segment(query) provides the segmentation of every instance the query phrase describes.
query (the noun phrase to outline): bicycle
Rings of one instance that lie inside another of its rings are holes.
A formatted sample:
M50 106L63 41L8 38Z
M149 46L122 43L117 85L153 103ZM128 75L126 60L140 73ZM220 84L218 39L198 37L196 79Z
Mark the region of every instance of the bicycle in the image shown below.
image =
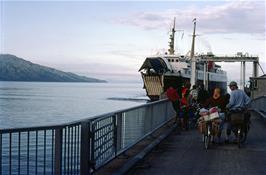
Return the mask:
M241 148L242 144L245 143L250 126L248 125L250 124L249 120L250 119L245 116L246 115L245 111L237 111L239 112L234 112L230 114L230 122L232 126L232 129L235 134L238 147L239 148Z
M209 149L211 141L213 141L214 137L217 136L218 133L220 128L219 121L218 124L216 123L219 118L219 114L220 113L216 112L215 113L203 115L200 119L199 122L200 123L202 128L200 130L203 136L203 139L204 147L206 150Z
M206 121L205 126L206 127L204 133L203 140L204 144L204 148L207 150L208 149L210 145L212 135L211 137L211 128L212 122L210 121Z
M189 106L188 119L188 128L191 129L195 129L197 128L198 120L200 117L199 112L201 108L200 108L199 104L195 103L194 103Z

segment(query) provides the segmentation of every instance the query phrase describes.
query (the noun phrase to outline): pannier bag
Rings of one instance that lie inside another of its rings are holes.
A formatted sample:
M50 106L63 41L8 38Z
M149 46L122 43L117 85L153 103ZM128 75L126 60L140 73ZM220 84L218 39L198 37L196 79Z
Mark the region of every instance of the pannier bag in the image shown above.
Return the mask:
M244 123L244 121L245 117L243 113L232 113L230 116L231 123L234 125L240 125Z
M216 119L212 121L212 126L211 124L212 129L212 133L211 134L216 136L219 132L220 128L220 123L222 122L221 119ZM206 127L206 123L202 118L200 121L199 119L198 126L198 131L203 134L204 132L205 134Z
M201 119L198 123L198 129L200 133L204 133L206 129L206 122L202 120Z
M216 119L212 121L212 135L217 136L220 130L220 125L222 121L221 119Z

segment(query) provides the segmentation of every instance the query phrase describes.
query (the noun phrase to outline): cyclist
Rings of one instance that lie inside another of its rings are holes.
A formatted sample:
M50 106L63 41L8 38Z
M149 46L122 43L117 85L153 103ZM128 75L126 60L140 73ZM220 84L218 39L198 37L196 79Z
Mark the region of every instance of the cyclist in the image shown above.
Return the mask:
M228 110L229 108L229 112L228 116L230 117L232 113L244 113L249 104L251 100L250 99L243 90L238 89L237 83L235 81L231 81L233 82L230 82L229 87L231 91L230 99L228 104L227 105ZM229 136L231 131L229 126L227 129L227 135L226 142L228 142L228 136Z
M213 94L213 96L207 99L205 103L204 102L204 107L206 108L217 107L221 110L220 113L220 119L221 119L219 131L217 137L218 135L219 141L220 143L220 139L223 128L224 120L224 115L226 108L227 100L226 102L226 97L221 95L221 89L219 88L215 88Z
M221 96L221 89L219 88L215 88L213 94L213 96L207 99L204 104L204 107L209 108L218 106L217 107L222 110L221 111L221 112L225 112L226 106L226 98L223 96Z
M243 110L244 109L247 107L251 100L250 99L243 90L238 89L237 83L235 81L231 81L233 82L230 82L229 87L231 89L231 93L229 103L227 106L227 108L231 111Z

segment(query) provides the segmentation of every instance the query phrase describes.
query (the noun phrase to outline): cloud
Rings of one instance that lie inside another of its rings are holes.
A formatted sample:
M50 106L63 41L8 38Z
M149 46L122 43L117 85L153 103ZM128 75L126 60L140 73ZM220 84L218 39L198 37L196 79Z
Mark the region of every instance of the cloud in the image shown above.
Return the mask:
M141 48L135 49L134 51L134 47L133 49L114 49L106 52L106 54L114 55L114 56L126 58L127 59L136 60L140 57L144 57L145 55L145 50L143 49L139 49ZM137 49L138 53L136 53L136 51Z
M116 19L116 22L123 24L139 27L148 30L164 28L168 28L170 24L174 17L176 17L177 24L177 28L182 28L186 30L192 30L192 19L197 18L198 20L198 27L200 28L200 32L207 33L244 33L265 35L265 2L261 2L259 1L255 2L245 1L235 1L231 2L225 2L219 5L212 5L209 3L202 7L197 6L192 4L183 8L175 9L168 9L164 11L150 12L139 12L120 19Z

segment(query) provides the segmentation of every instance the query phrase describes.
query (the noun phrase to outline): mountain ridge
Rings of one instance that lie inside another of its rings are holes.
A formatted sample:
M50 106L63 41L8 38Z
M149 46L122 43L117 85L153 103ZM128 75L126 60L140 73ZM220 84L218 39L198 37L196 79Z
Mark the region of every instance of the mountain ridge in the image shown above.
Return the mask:
M66 72L49 67L38 64L33 63L22 58L20 58L14 55L8 54L0 54L0 81L29 81L36 82L34 81L45 82L89 82L106 83L107 81L89 77L77 75L77 74L70 72Z

